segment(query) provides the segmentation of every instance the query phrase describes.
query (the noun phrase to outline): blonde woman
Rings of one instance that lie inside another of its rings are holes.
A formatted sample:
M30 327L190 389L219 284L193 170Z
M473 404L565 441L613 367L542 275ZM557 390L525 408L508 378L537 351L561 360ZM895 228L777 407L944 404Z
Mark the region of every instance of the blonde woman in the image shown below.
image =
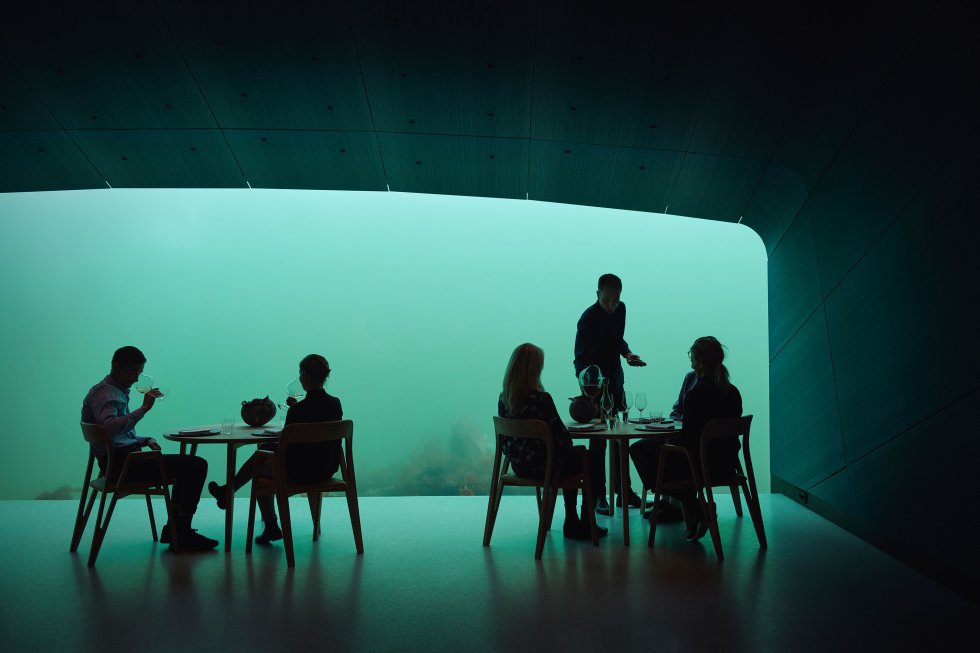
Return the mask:
M507 366L503 382L503 389L498 402L498 416L510 418L540 419L548 425L554 436L556 463L556 473L560 476L581 473L581 457L577 452L585 447L574 447L568 431L558 413L551 395L544 390L540 380L544 362L544 352L538 347L529 343L524 343L515 349ZM501 444L502 452L507 458L516 474L530 478L543 478L545 471L546 453L542 442L503 437ZM586 505L582 506L583 515L580 519L576 511L577 491L565 489L563 493L565 509L564 538L583 540L591 539ZM599 536L607 535L608 529L599 527Z

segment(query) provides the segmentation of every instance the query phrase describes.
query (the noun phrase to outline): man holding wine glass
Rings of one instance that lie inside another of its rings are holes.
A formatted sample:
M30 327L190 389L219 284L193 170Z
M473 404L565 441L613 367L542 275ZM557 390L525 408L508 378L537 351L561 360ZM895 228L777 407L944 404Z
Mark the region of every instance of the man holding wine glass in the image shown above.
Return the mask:
M106 469L108 454L93 443L92 448L101 470L109 481L116 481L128 455L145 447L155 451L161 451L159 443L151 437L136 436L135 426L163 396L160 390L149 385L139 385L138 389L143 395L142 405L134 411L129 411L129 391L141 378L148 379L143 373L146 357L137 347L126 346L114 351L109 374L90 389L83 402L81 417L82 422L98 424L106 431L112 441L113 465L111 469ZM219 543L198 533L190 527L207 476L207 461L197 456L163 454L163 461L166 475L173 481L172 499L177 513L177 525L167 523L161 532L160 542L171 544L171 531L176 528L181 551L201 551L213 549ZM156 460L142 460L129 465L127 481L149 481L159 479L159 472Z
M624 409L624 374L620 359L624 357L629 365L641 367L647 365L640 357L632 352L624 339L626 312L625 306L620 300L622 280L614 274L604 274L598 278L597 302L585 310L577 323L574 364L576 376L591 365L597 366L606 380L617 412ZM592 481L596 496L596 513L609 515L610 511L605 490L606 484L604 463L606 447L606 440L595 439L590 442L589 450ZM614 476L612 480L616 489L620 488L619 456L613 464ZM631 489L627 504L632 507L640 507L640 498ZM617 494L617 506L623 506L623 499ZM628 468L625 472L629 476Z

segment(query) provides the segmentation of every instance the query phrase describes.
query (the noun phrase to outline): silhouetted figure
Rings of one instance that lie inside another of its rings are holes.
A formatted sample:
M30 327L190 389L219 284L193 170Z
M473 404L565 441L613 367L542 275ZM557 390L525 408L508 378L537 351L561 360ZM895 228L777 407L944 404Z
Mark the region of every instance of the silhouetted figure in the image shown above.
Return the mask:
M697 384L698 378L694 370L687 372L682 382L677 401L673 405L672 410L670 414L670 418L677 421L683 421L685 401L687 393Z
M581 473L581 456L584 446L575 447L562 419L558 413L552 398L542 387L540 379L544 361L544 352L533 344L525 343L515 349L506 368L503 384L503 389L498 401L498 416L507 418L538 419L546 422L554 437L554 473L556 478ZM539 442L501 436L501 449L517 475L537 479L543 478L545 473L546 453L543 443ZM563 489L565 516L563 531L564 537L579 540L591 540L588 515L583 512L588 509L583 502L581 519L576 511L577 489ZM598 528L600 536L607 535L608 529Z
M684 446L690 451L696 468L700 466L700 438L704 425L712 419L739 417L742 413L742 400L739 390L730 383L729 372L723 364L725 350L716 338L709 336L696 339L689 352L692 368L698 379L696 384L686 394L684 400L683 429L668 439L668 443ZM662 442L646 438L630 446L630 455L645 485L655 489L657 470ZM707 530L704 514L693 490L680 490L670 492L681 504L689 542L702 538ZM740 445L737 441L723 440L712 444L708 456L712 476L729 474L736 464ZM664 472L667 480L689 479L691 475L686 459L679 455L668 455Z
M299 362L299 379L305 391L305 397L298 402L292 397L286 400L290 405L285 418L285 424L336 421L344 419L340 400L325 391L324 386L330 372L329 364L323 356L311 353ZM342 453L340 441L294 444L288 449L286 462L286 474L292 482L314 483L326 480L338 471ZM264 544L283 538L274 505L274 498L270 495L258 495L257 502L264 525L263 533L255 537L255 543ZM252 456L243 464L235 475L234 482L236 491L257 475L271 478L272 472L268 464ZM226 487L210 481L208 489L221 509L225 509ZM260 449L267 451L276 451L277 443L261 444Z
M129 406L130 389L144 369L146 358L137 347L125 346L115 351L111 363L110 373L90 389L83 402L81 416L82 422L99 424L113 440L113 467L106 470L107 453L95 444L91 445L101 471L110 482L117 479L129 454L147 447L158 452L162 449L154 438L136 436L135 425L152 409L161 392L155 388L146 391L141 407L130 413ZM207 475L207 463L202 457L164 453L163 457L165 472L173 482L172 499L176 511L176 529L181 552L210 550L217 545L218 541L199 534L191 526ZM156 460L144 460L131 463L126 478L126 482L155 481L160 477ZM175 527L168 522L161 531L160 542L172 544L171 532Z
M626 314L626 307L620 300L622 281L615 274L604 274L598 278L597 302L584 311L577 324L574 365L576 377L590 365L598 366L607 382L617 411L624 410L624 374L620 358L625 358L630 366L646 366L639 356L631 352L624 338ZM610 512L607 499L605 465L606 440L594 439L589 444L590 472L596 497L596 512L607 516ZM617 505L621 506L619 456L613 462L614 476L612 480L617 499ZM640 498L631 489L627 504L632 507L640 507ZM632 486L627 468L627 486Z

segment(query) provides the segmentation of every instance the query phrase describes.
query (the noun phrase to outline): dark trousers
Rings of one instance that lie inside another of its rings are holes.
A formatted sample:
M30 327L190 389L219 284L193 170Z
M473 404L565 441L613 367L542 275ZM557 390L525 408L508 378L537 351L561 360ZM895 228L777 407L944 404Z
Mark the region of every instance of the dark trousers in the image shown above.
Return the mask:
M585 447L580 445L571 448L561 459L557 460L553 474L556 479L562 477L576 475L582 472L581 452ZM563 489L563 501L566 515L566 519L576 516L577 494L577 489ZM545 469L538 467L527 468L512 463L514 473L522 477L534 479L540 479L544 478Z
M293 445L288 454L298 450L301 455L288 458L286 462L287 474L291 481L303 483L312 483L324 481L338 472L341 452L339 443L329 443L328 448L315 445L312 452L303 450L303 445ZM237 472L234 481L236 491L255 476L272 478L272 468L267 464L257 464L254 456L248 459ZM275 507L275 498L271 495L258 495L256 500L262 521L267 524L278 524ZM278 448L277 443L268 443L260 446L260 450L276 452Z
M643 439L630 446L629 453L644 485L652 490L656 487L658 467L663 441L648 439ZM718 442L710 444L708 454L709 472L713 478L727 478L736 470L739 446L737 442ZM665 459L664 481L673 481L691 479L691 473L686 457L679 454L671 454ZM669 494L683 503L694 500L696 493L692 490L677 490ZM702 469L699 455L696 451L693 457L693 463L700 474Z
M207 476L207 461L197 456L174 454L163 454L164 473L172 483L171 497L178 514L188 516L195 513ZM130 464L125 481L130 482L144 482L159 480L159 470L157 460L146 460L134 461ZM107 474L107 478L111 483L117 480L128 454L139 449L132 449L125 451L118 447L114 452L112 465Z

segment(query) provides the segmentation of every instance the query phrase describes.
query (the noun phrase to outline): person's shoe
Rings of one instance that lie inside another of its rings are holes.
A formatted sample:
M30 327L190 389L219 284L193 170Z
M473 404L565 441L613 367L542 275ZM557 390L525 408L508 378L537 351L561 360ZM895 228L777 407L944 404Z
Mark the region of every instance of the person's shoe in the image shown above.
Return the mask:
M666 501L662 501L660 505L660 509L657 520L658 523L677 523L684 520L682 511ZM652 507L643 513L643 519L649 519L653 511Z
M608 516L610 515L610 508L607 500L604 495L596 501L595 508L595 512L598 514Z
M170 535L169 524L165 524L162 528L160 533L159 542L165 544L170 544Z
M694 542L699 540L704 537L708 529L705 521L699 521L693 529L689 529L686 534L685 537L688 542Z
M635 492L631 492L628 501L629 507L633 508L637 508L641 506L641 499ZM622 508L622 498L617 493L616 500L616 506Z
M208 491L216 501L219 509L224 510L226 509L226 495L224 486L220 486L216 482L212 481L208 483Z
M180 552L198 552L210 550L214 548L218 545L218 541L199 534L196 529L188 529L180 533ZM171 542L170 547L173 551L173 543Z
M265 524L263 532L253 540L258 544L265 545L283 538L282 532L278 524Z
M591 540L591 530L588 522L579 519L574 521L566 521L563 527L563 534L566 539L583 540ZM608 529L597 526L597 533L600 538L608 535Z

